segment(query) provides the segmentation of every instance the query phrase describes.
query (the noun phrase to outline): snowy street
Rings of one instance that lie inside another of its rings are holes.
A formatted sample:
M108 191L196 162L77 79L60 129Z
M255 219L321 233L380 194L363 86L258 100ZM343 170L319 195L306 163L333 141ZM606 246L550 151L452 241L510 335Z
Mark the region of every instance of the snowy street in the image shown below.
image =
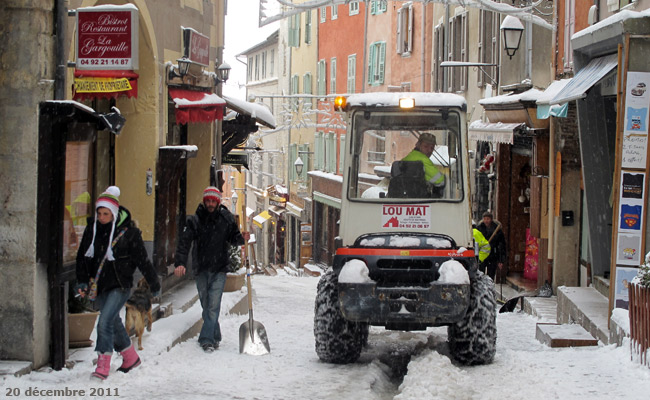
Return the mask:
M498 314L498 337L496 358L492 365L473 367L454 366L447 357L446 327L430 329L425 332L393 332L374 327L370 331L369 346L363 351L359 362L349 365L331 365L320 362L314 350L313 325L314 300L318 278L280 275L274 277L255 275L252 283L256 294L254 304L254 319L266 327L271 348L271 354L260 356L239 354L239 327L248 316L224 315L221 319L223 340L219 349L211 354L203 353L194 338L167 350L169 333L185 323L184 319L201 314L198 302L189 311L156 321L151 332L145 332L141 354L143 365L128 374L116 373L122 358L114 356L110 376L103 384L90 380L93 354L88 348L88 360L78 364L71 370L55 371L36 371L22 377L5 376L1 383L4 398L49 398L53 396L26 396L27 390L84 390L86 395L94 388L101 388L104 394L126 399L375 399L607 399L615 398L645 399L650 391L650 370L631 362L627 341L622 347L604 346L570 349L553 349L539 343L535 338L536 318L521 312ZM55 396L55 398L76 398L72 396Z

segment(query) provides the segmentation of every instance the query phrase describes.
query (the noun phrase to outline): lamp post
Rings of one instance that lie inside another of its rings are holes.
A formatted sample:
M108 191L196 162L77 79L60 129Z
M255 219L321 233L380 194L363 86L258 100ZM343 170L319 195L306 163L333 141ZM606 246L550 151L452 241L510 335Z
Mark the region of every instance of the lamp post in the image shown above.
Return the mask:
M524 27L520 20L513 16L509 15L504 18L501 24L500 29L503 33L504 42L504 46L506 53L510 59L512 58L519 47L521 39L524 29Z
M238 196L236 191L234 189L231 197L232 205L232 209L233 214L236 214L236 207L238 199Z

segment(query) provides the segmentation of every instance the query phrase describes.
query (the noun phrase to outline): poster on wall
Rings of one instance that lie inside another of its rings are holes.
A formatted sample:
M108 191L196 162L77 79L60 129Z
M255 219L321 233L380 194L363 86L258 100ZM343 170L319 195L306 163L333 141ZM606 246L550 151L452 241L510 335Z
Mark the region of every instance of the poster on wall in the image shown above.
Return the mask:
M621 179L619 207L619 222L618 231L625 232L640 233L643 225L642 222L644 202L645 173L641 172L625 171L621 171Z
M622 168L635 169L645 169L646 166L648 138L648 134L628 133L627 132L623 134L622 155Z
M615 308L619 308L628 309L629 301L629 290L628 292L629 285L633 278L637 276L638 268L628 267L617 267L616 270L615 295Z
M617 257L616 264L638 266L641 262L641 234L633 234L619 233L617 243Z
M650 92L648 92L647 87L650 83L650 73L644 72L636 72L630 71L627 75L625 112L623 141L622 164L622 168L628 168L645 169L646 165L648 127L648 120L650 104Z

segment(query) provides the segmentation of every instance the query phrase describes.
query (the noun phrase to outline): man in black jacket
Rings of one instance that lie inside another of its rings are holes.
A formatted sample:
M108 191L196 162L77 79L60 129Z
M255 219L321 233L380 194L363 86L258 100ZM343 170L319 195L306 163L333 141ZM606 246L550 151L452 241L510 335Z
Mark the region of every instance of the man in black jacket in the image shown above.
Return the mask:
M494 222L492 212L484 212L482 221L477 228L489 242L491 249L489 256L484 261L481 265L481 269L484 273L487 268L487 275L494 280L496 275L497 266L501 272L505 261L506 263L507 256L505 236L501 228L501 225Z
M211 352L218 348L221 336L219 317L222 296L229 264L229 246L239 246L245 244L245 239L239 230L234 217L227 208L221 205L221 192L215 187L210 186L203 191L203 202L197 208L195 215L189 216L177 244L174 272L176 276L183 276L186 272L186 266L188 255L193 243L195 248L193 255L193 267L197 288L202 309L203 326L200 333L198 341L205 352ZM249 237L247 231L244 236Z

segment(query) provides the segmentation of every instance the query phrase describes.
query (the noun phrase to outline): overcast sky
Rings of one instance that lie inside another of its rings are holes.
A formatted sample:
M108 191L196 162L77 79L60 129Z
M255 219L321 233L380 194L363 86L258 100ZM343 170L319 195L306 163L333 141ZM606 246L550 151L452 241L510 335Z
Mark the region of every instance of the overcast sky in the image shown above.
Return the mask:
M246 65L239 61L235 56L267 38L280 25L276 22L259 28L259 0L229 0L228 5L225 26L225 38L224 59L232 68L230 77L223 89L223 94L240 99L245 100L245 89L243 86L246 82Z

